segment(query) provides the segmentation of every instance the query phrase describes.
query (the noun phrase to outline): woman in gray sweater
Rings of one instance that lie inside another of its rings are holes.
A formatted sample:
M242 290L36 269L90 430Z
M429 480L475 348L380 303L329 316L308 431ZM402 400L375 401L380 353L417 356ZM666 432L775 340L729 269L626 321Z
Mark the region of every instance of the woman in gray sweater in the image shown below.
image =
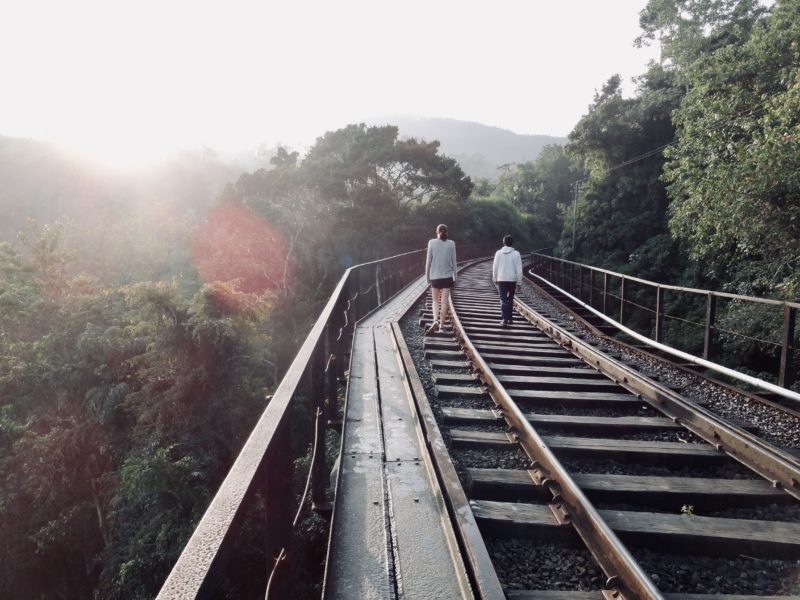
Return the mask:
M448 239L448 230L446 225L441 224L436 227L437 238L429 240L427 251L426 268L426 277L432 288L433 306L433 321L425 334L430 334L443 329L447 315L449 295L456 279L456 258L455 243Z

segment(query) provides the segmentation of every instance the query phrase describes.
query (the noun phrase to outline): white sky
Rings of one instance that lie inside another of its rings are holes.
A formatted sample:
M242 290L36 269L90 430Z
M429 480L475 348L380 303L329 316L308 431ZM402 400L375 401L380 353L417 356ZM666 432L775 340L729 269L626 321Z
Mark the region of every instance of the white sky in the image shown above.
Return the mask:
M328 130L375 116L397 114L455 118L506 128L518 133L566 135L591 103L593 94L613 72L619 72L626 81L643 72L648 59L657 57L657 48L635 49L631 43L638 34L638 14L648 0L392 0L267 0L253 1L103 0L0 0L0 133L58 142L111 163L147 161L179 146L205 145L228 151L254 147L262 143L309 143Z

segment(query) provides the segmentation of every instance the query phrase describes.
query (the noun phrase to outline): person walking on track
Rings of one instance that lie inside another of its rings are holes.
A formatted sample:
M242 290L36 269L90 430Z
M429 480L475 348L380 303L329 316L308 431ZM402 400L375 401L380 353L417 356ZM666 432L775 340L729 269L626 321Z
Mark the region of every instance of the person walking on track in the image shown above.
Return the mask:
M441 224L436 227L436 238L429 240L427 251L426 266L426 278L432 289L433 307L433 315L431 324L426 331L426 335L436 332L444 328L447 316L449 295L457 276L456 253L455 243L448 239L448 229L446 225Z
M510 234L503 237L503 247L495 253L492 272L492 280L499 293L500 298L502 319L500 324L504 327L512 323L513 302L516 286L522 282L522 263L520 253L513 248L513 239Z

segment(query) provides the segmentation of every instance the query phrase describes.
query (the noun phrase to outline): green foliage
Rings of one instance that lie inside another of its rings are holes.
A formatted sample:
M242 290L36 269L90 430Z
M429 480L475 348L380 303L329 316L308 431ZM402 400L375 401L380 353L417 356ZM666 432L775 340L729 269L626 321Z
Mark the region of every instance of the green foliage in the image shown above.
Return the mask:
M800 294L800 135L800 51L796 40L800 39L800 9L796 2L777 2L770 17L759 23L745 44L723 48L696 63L691 72L693 86L676 115L680 145L669 153L666 177L673 200L670 227L676 236L687 243L692 257L703 260L719 281L734 281L738 292L796 297Z
M570 202L572 196L571 183L580 177L581 171L577 162L566 155L562 146L547 145L535 161L515 165L507 167L500 176L496 185L489 195L491 199L506 202L514 206L527 218L530 236L536 249L555 246L562 228L562 213L559 206Z
M310 150L302 166L309 173L311 183L320 191L323 198L354 208L362 207L372 212L376 206L384 203L406 205L417 203L425 204L449 201L463 201L470 193L473 185L454 160L438 154L439 142L420 142L415 139L398 140L398 128L393 126L369 127L361 124L326 133Z
M640 25L643 31L635 43L640 46L656 40L661 44L662 61L668 61L681 70L685 70L696 60L704 57L725 46L738 44L746 40L756 20L766 11L759 0L650 0L640 14Z
M268 339L258 326L269 314L269 302L221 284L202 287L190 294L177 282L104 288L67 275L71 261L62 248L59 228L34 229L15 245L4 244L0 256L0 295L6 308L0 319L3 351L0 355L0 446L0 533L8 555L0 570L0 586L26 596L90 597L98 584L105 597L153 597L263 405L264 390L275 381L266 379L263 365Z
M532 243L529 226L525 219L513 205L505 201L485 200L473 200L458 214L450 215L447 221L451 231L457 231L463 238L501 247L503 235L510 234L514 236L515 247L523 250L532 248ZM435 222L434 218L427 222Z
M671 111L677 107L683 91L674 74L652 64L647 73L639 79L638 94L633 98L623 98L620 77L612 76L596 96L588 114L583 117L570 135L569 153L583 161L588 176L582 184L575 217L572 206L566 209L564 228L559 247L560 253L597 265L627 272L637 258L649 253L655 239L667 232L666 210L668 201L664 185L660 180L663 159L660 152L673 138L673 129L670 118ZM661 236L659 246L672 257L678 252ZM573 249L573 218L576 235Z
M208 480L209 464L203 464L203 454L193 456L175 443L167 447L149 447L129 453L120 467L121 477L114 502L115 537L104 558L103 596L111 598L149 598L161 585L169 572L173 560L178 555L200 517L213 490Z

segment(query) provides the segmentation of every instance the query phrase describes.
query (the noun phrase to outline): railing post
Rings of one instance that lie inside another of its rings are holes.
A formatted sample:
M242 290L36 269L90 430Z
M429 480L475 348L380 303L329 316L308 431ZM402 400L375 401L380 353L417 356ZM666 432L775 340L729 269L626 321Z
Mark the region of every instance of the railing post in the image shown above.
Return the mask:
M626 280L624 276L621 276L620 287L620 305L619 320L620 324L624 324L624 320L625 296L625 290L626 286L625 284Z
M285 555L281 556L281 549L288 549L295 503L293 486L286 483L294 480L294 465L291 454L289 428L283 424L275 434L273 448L267 461L264 474L265 526L265 555L267 559L267 578L274 572L270 592L273 598L286 597L290 590L290 574L287 568Z
M707 296L706 318L705 329L703 353L703 358L709 360L713 352L713 334L716 311L716 297L713 293L709 292Z
M327 486L326 461L326 439L327 417L325 409L324 373L325 367L324 340L321 340L314 351L309 365L311 405L312 409L312 422L316 422L314 445L316 449L311 466L312 508L316 511L325 511L330 510L330 504L327 499L326 490Z
M342 337L346 335L346 330L352 321L351 313L352 305L350 301L350 273L344 283L341 296L342 300L341 314L342 320L340 324L342 331Z
M376 291L377 306L379 306L383 303L383 299L381 291L381 279L382 269L379 263L375 268L374 283Z
M385 270L389 273L384 277L384 294L387 299L393 297L399 289L396 285L396 279L398 271L395 263L400 261L392 261L392 263L388 265L388 269Z
M326 418L329 425L339 420L338 411L338 389L339 385L338 376L342 361L341 350L337 341L340 325L340 320L336 309L332 315L331 320L326 326L325 332L326 380Z
M663 342L663 330L664 308L664 289L659 285L656 289L656 308L655 312L656 316L655 327L655 342Z
M780 361L779 376L779 385L785 387L789 387L795 382L794 351L794 342L796 323L797 309L788 305L784 305L784 315L783 336Z
M361 275L362 267L358 267L353 271L355 282L355 305L354 322L353 326L355 331L355 322L359 320L363 314L362 310L363 298L361 282L362 278Z
M607 309L608 285L608 273L604 271L603 276L603 280L602 303L602 310L603 314L608 314Z
M582 265L578 265L578 283L577 292L576 296L581 300L583 300L583 269Z
M574 295L576 290L575 289L575 263L570 263L570 278L569 282L570 284L569 291Z
M588 302L589 306L594 306L593 301L595 282L595 273L594 269L590 267L589 274L589 287Z

